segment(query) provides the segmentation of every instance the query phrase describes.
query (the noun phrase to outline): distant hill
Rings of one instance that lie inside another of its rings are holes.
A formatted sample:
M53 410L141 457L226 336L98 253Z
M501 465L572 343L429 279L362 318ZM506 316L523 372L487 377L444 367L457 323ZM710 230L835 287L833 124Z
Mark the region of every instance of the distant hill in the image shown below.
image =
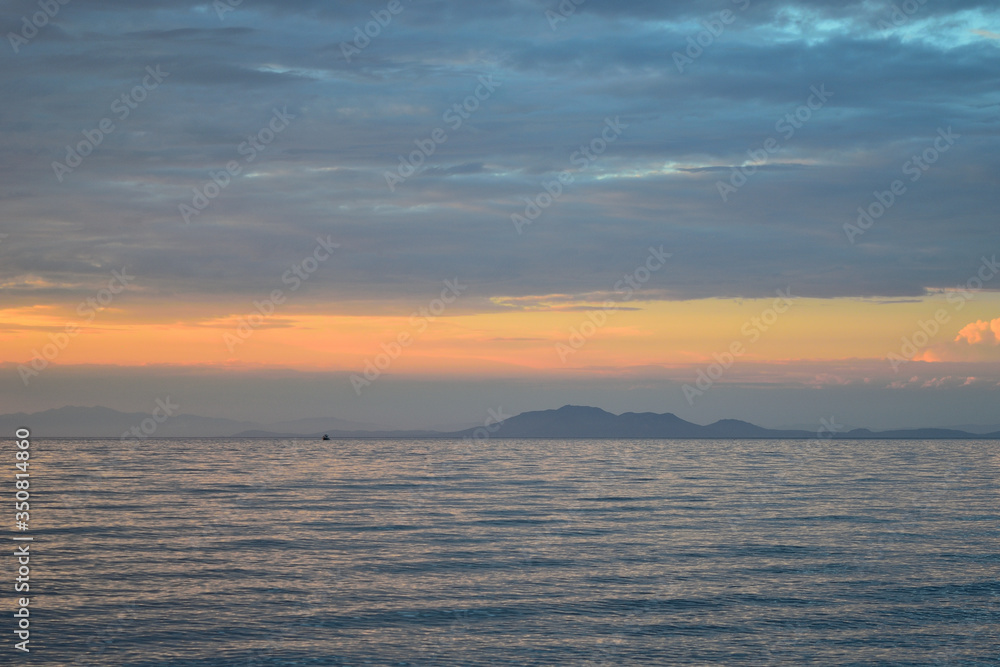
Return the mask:
M491 438L513 438L748 439L812 439L818 437L816 431L767 429L745 421L725 419L704 426L689 422L671 413L629 412L617 415L595 407L565 406L559 409L524 412L492 427ZM445 432L426 430L386 430L334 418L305 419L269 425L193 415L177 414L158 424L149 437L243 437L319 439L325 433L334 438L453 438L482 437L481 427ZM28 426L35 437L96 437L117 438L134 427L149 423L150 413L126 413L102 407L64 407L31 414L23 413L0 415L0 433L12 433L19 427ZM877 432L866 429L857 429L832 435L838 439L1000 439L1000 431L984 434L976 434L956 429L921 428Z
M1000 432L1000 424L992 424L988 425L978 424L970 424L966 425L958 425L946 427L949 429L963 431L975 434L984 434Z
M726 419L703 426L688 422L671 413L625 413L618 416L595 407L565 406L558 409L521 413L502 422L490 436L494 438L655 438L659 439L682 438L715 439L812 439L817 437L816 431L767 429L744 421ZM957 439L1000 438L1000 433L977 435L955 430L937 429L919 429L876 432L865 429L858 429L834 435L837 439ZM449 435L456 437L474 437L478 429L467 429Z
M682 419L671 413L641 413L627 412L618 416L595 407L565 406L560 409L528 412L509 418L500 424L491 437L508 438L752 438L810 438L816 434L805 431L775 431L737 420L722 420L706 426L695 424ZM473 437L477 429L468 429L452 434L457 437Z
M695 424L684 420L671 413L636 413L632 412L616 415L598 408L577 406L565 406L555 410L536 411L523 413L505 420L491 436L509 438L682 438L811 437L815 435L804 431L774 431L736 420L722 420L706 426ZM457 437L475 436L477 429L468 429L451 434Z

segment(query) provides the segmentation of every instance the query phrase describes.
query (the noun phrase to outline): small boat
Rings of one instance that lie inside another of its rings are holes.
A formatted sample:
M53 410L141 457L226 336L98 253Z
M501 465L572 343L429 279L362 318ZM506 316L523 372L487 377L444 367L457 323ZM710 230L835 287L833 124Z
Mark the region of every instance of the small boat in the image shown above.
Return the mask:
M322 440L326 441L330 440L330 438L328 434L324 434L322 437Z

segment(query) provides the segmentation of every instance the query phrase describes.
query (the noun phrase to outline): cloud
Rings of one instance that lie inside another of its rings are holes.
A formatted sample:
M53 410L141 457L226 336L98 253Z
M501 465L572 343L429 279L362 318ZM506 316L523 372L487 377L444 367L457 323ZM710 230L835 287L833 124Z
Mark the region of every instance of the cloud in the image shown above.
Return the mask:
M944 389L962 387L974 386L981 383L981 379L973 376L961 376L923 377L913 376L906 380L896 380L887 385L887 389ZM987 381L987 385L992 383Z
M0 300L30 304L46 285L90 285L113 268L136 267L149 300L215 299L221 313L271 290L322 234L330 234L346 251L314 275L304 298L329 310L359 301L380 301L402 308L421 301L445 277L461 276L485 311L493 298L514 299L550 294L599 295L633 267L652 243L674 252L670 266L655 275L634 300L767 296L789 284L801 296L911 298L963 282L994 228L1000 196L993 177L1000 140L992 130L998 97L988 82L1000 66L1000 51L968 31L998 14L989 2L922 5L916 19L938 25L904 41L877 28L888 8L865 3L757 1L682 74L669 59L710 14L701 2L586 2L554 32L545 17L549 2L496 2L486 10L451 1L409 5L349 64L339 49L371 15L358 3L245 2L221 20L205 2L131 4L104 0L60 13L61 34L49 25L0 72L0 85L15 91L0 111L0 198L5 206L0 253ZM924 151L947 125L963 136L852 247L841 228L901 173L903 162ZM177 208L231 160L243 160L238 147L285 105L297 117L193 222L184 226ZM439 126L448 133L418 174L390 193L383 176ZM772 135L783 147L726 203L715 187ZM51 166L107 116L116 129L60 184ZM520 236L510 219L563 170L574 176L561 196ZM145 66L159 64L171 75L123 120L110 105L142 81ZM811 85L825 84L834 96L786 141L774 125L806 102ZM571 157L596 137L609 116L629 123L620 139L583 170ZM502 85L454 130L444 119L447 111L473 94L483 73ZM73 303L86 293L82 290L44 296ZM15 31L21 18L8 12L3 24Z
M907 388L915 386L919 386L919 381L917 376L913 376L908 380L897 380L890 383L886 388L893 389L900 389Z
M987 321L979 320L965 324L951 340L934 343L919 352L914 358L919 361L935 363L950 362L993 362L1000 361L1000 318Z
M851 384L857 380L849 379L833 373L818 373L813 379L804 381L806 385L814 387L831 386L841 386Z
M954 340L957 342L963 342L969 345L1000 345L1000 318L996 318L988 322L980 320L968 324L961 329Z
M602 291L585 294L560 294L509 296L496 296L491 298L492 303L506 310L568 312L586 312L610 308L616 311L638 311L641 307L628 305L621 293L610 291Z

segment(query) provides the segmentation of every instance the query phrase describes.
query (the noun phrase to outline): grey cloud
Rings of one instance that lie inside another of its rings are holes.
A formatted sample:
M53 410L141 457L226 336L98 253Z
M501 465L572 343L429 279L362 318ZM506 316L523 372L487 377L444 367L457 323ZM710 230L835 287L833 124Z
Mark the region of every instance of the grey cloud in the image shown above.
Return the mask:
M964 281L984 250L1000 245L995 222L998 164L996 73L1000 56L994 39L949 46L882 35L873 25L889 5L757 2L682 75L670 59L690 33L681 20L700 19L723 7L717 3L589 2L554 34L543 15L551 3L406 3L406 9L349 64L338 47L375 7L364 3L244 3L220 21L209 3L84 3L66 5L59 17L0 72L4 88L15 91L0 109L0 229L9 235L0 246L0 283L31 273L88 288L112 267L135 266L151 299L201 293L230 307L270 289L320 234L331 234L345 249L313 278L302 298L332 310L351 300L386 301L401 309L429 295L444 277L462 276L481 305L490 297L601 292L641 261L649 244L663 244L675 257L648 285L650 298L759 297L790 284L802 295L909 297ZM901 165L949 125L964 137L852 246L841 227L900 175ZM775 132L775 122L804 102L812 85L825 84L835 93L727 203L720 200L715 186ZM764 39L765 32L787 24L789 7L806 8L869 30L827 35L817 41ZM172 74L126 120L113 117L109 104L141 80L145 66L157 62ZM50 165L107 116L117 127L60 185ZM244 171L188 226L177 209L233 159ZM390 193L383 177L437 127L448 131L421 171ZM575 178L556 202L519 236L509 220L564 169ZM274 107L286 107L298 118L250 163L237 151L240 144L265 125ZM471 95L483 73L493 73L502 86L455 130L442 120L447 108ZM619 141L584 169L572 163L573 152L599 135L606 116L630 123ZM996 12L986 3L925 4L919 15L945 23L961 8ZM3 301L24 302L40 294L1 289ZM3 25L13 25L32 2L8 9ZM656 29L624 31L627 22L660 21Z

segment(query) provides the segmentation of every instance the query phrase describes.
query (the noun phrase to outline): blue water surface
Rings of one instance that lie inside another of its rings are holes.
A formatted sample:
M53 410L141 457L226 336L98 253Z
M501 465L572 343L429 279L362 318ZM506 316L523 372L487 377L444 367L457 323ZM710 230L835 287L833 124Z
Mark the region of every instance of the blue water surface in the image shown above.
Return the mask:
M36 440L32 445L31 655L16 654L9 610L1 664L117 665L1000 665L1000 508L997 491L1000 443L984 441L734 441L488 440L484 442L401 440L152 439L130 449L119 440ZM5 580L13 581L13 559L7 558Z

